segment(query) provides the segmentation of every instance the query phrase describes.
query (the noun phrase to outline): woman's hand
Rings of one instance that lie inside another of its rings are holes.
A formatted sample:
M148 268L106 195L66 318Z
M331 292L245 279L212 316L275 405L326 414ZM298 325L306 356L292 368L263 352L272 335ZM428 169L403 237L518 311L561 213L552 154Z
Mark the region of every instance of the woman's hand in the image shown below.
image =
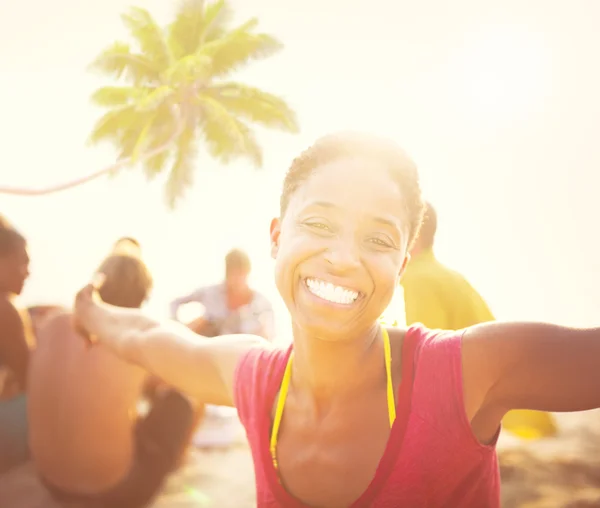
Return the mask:
M75 330L90 344L94 344L95 340L86 327L87 317L90 308L97 302L102 301L98 292L105 279L105 275L100 273L95 275L91 282L82 288L77 294L75 298L73 310L73 322Z

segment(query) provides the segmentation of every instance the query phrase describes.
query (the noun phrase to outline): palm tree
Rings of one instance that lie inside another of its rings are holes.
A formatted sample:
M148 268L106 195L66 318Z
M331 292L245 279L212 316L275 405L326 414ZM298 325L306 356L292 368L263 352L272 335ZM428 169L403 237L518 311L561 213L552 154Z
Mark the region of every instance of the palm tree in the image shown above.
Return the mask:
M135 43L135 47L119 41L102 52L92 64L92 68L120 80L119 85L100 88L92 96L93 103L108 110L97 122L90 136L90 143L109 141L117 147L119 154L116 164L79 179L46 189L34 190L0 187L0 193L39 195L67 189L123 168L140 164L149 179L168 170L165 193L168 203L172 208L192 181L196 157L202 140L211 156L224 163L243 156L257 167L262 165L262 151L249 124L256 124L293 133L299 131L295 114L282 98L254 87L228 80L232 74L251 61L270 56L282 48L281 44L272 36L254 31L259 21L252 19L233 29L229 29L232 12L226 0L206 3L202 0L183 0L173 22L164 29L158 26L148 11L135 7L121 17Z

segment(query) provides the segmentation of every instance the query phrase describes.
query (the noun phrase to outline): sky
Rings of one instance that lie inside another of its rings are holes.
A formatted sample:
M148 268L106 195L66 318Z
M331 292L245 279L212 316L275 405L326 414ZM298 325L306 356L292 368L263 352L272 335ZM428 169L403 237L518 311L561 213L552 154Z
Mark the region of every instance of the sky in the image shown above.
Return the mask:
M148 184L135 169L48 197L0 197L0 210L21 228L31 242L32 276L23 295L24 303L55 302L69 303L75 290L84 283L118 235L135 235L141 242L157 281L151 309L163 314L170 299L199 285L221 279L224 253L233 246L245 247L253 257L255 285L275 299L281 324L288 321L273 285L268 233L270 218L276 215L281 181L293 157L321 135L337 130L361 130L388 136L402 145L419 165L426 197L435 204L439 215L438 258L467 276L501 319L544 320L580 326L600 323L600 242L598 233L600 173L600 58L600 2L593 0L476 1L302 0L232 1L239 22L256 15L263 30L277 36L286 46L279 55L251 66L235 78L284 96L298 113L302 131L297 135L258 131L265 154L265 167L258 172L242 162L225 167L200 154L194 186L174 213L165 208L160 180ZM112 82L88 71L88 65L105 46L126 36L118 16L132 4L123 0L91 2L33 0L29 2L0 2L0 135L2 140L1 185L43 187L89 173L112 163L116 154L111 146L91 147L85 141L100 112L88 102L94 89ZM162 25L172 17L175 3L155 0L134 3L148 9Z

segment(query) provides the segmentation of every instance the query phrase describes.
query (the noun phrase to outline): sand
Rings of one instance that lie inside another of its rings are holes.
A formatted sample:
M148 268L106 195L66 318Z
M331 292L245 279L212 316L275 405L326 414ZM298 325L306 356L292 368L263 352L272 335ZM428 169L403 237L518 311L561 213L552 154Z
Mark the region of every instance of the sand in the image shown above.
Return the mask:
M255 506L254 475L250 453L241 425L236 420L234 445L224 449L201 450L193 448L189 451L185 465L170 478L161 496L152 504L150 508L250 508ZM0 476L0 508L64 508L58 503L54 502L36 477L32 464L28 463Z
M238 446L225 451L208 451L202 452L194 451L190 456L187 465L177 474L170 479L163 494L152 504L152 508L249 508L255 506L254 484L252 466L249 450L246 446ZM0 508L63 508L60 504L53 501L37 479L31 464L27 464L6 474L0 478Z
M523 442L508 435L502 435L498 448L501 467L503 506L507 508L517 507L530 508L569 508L600 507L600 410L581 413L557 414L560 432L557 438Z
M498 446L503 480L503 508L567 508L600 507L600 411L586 413L559 415L560 434L557 438L537 441L523 442L508 435L503 435ZM206 451L192 450L184 467L170 479L163 494L151 507L156 508L248 508L255 506L254 482L250 452L241 436L239 442L229 449ZM51 500L38 481L29 463L0 477L0 508L62 508Z

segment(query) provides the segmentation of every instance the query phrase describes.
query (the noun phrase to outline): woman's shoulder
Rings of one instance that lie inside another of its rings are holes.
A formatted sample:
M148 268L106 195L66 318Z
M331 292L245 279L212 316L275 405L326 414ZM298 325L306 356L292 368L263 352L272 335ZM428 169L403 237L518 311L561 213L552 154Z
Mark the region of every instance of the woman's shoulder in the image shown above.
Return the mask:
M411 340L415 341L422 347L433 348L444 347L452 343L460 342L465 331L465 330L432 329L427 327L421 323L416 323L404 328L404 334Z
M399 327L387 328L391 346L392 353L392 357L403 357L407 354L413 356L415 364L423 363L429 363L437 358L445 360L451 357L455 357L459 358L462 344L462 338L464 330L455 331L451 330L431 329L420 323L416 323L406 327Z
M406 337L419 342L435 342L441 340L447 339L448 336L459 333L463 331L457 331L427 328L423 323L414 323L410 325L398 326L388 326L387 323L382 323L383 327L387 330L391 342L402 342Z
M253 376L267 377L276 373L277 370L281 370L281 365L285 365L291 351L291 346L285 347L273 345L262 341L255 346L250 348L239 358L236 370L236 378L241 376L244 377Z
M248 349L240 358L235 369L233 390L234 394L234 402L241 420L244 425L263 410L267 400L273 398L278 390L291 350L291 346L286 348L267 345L261 345Z

